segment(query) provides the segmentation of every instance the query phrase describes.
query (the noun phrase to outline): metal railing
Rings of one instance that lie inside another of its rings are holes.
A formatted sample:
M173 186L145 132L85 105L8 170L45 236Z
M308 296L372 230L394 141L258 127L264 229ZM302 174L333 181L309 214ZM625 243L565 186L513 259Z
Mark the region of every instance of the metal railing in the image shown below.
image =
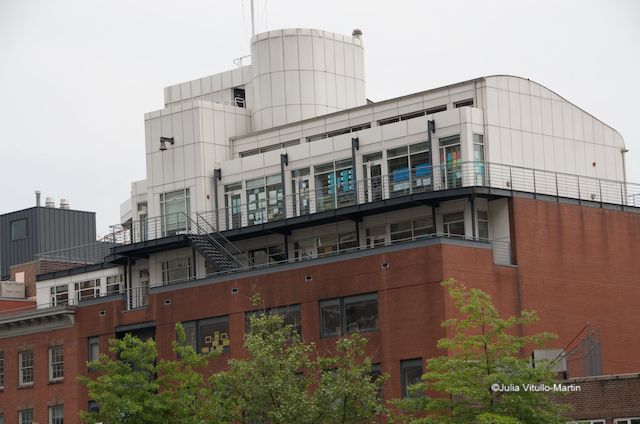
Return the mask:
M112 247L125 243L117 243L101 241L97 241L93 243L58 250L39 253L35 255L36 259L66 263L77 265L89 265L103 262L105 257L109 255Z
M345 207L421 193L475 186L569 198L585 201L640 207L640 185L590 177L484 162L464 162L459 164L433 167L424 165L413 169L400 169L391 174L345 182L339 181L339 171L334 174L335 184L301 190L283 196L281 188L260 192L255 202L237 203L217 210L189 214L192 220L205 219L216 231L223 231L272 222L288 218L339 209ZM133 222L127 232L120 233L116 242L126 244L155 239L178 234L187 234L190 230L190 220L182 212ZM309 176L309 187L313 182Z

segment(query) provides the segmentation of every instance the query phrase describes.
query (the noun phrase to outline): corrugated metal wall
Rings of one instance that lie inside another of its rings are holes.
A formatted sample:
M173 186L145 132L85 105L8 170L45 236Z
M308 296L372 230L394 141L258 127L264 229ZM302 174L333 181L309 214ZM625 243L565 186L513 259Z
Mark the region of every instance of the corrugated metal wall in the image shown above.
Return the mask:
M9 266L30 261L34 259L37 253L52 251L92 243L96 241L95 213L65 209L38 207L27 209L10 213L0 216L0 271L3 278L9 277ZM11 241L11 222L21 219L26 219L26 238L19 240Z

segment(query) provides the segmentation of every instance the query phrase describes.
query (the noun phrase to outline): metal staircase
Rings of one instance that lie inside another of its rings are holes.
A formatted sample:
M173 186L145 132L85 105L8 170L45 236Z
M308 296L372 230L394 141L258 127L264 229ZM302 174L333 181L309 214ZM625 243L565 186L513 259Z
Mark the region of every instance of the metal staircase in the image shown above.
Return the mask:
M196 212L194 215L195 219L185 214L185 219L187 223L187 236L192 245L206 260L215 265L217 272L229 272L247 266L251 265L249 259L241 252L200 214Z

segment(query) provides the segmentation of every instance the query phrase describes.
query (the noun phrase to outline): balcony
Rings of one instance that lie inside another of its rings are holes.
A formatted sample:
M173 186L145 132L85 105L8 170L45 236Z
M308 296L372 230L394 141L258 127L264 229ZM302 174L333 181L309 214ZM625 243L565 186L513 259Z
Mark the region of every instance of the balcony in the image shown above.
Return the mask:
M441 201L476 194L487 197L510 196L516 192L529 193L536 196L561 198L607 205L640 207L640 185L576 175L484 162L464 162L453 166L425 166L397 171L390 175L384 175L352 181L336 181L332 184L313 189L307 188L284 195L281 189L258 196L256 201L245 203L234 202L229 207L194 214L193 219L206 221L226 236L237 239L248 228L252 233L261 228L268 230L291 229L300 226L316 225L339 216L347 219L353 215L364 215L414 206L418 204L435 205ZM114 233L114 239L109 241L122 245L134 244L184 234L189 231L189 219L182 214L173 214L131 222L124 232Z

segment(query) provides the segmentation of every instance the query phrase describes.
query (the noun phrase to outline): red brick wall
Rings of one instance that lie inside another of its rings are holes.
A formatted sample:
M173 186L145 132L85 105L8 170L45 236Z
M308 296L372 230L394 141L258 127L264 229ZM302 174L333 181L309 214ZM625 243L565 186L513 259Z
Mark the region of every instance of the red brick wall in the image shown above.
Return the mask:
M246 311L254 309L250 299L258 291L267 307L301 303L303 337L326 350L335 339L319 337L319 300L370 292L378 292L380 331L367 333L369 354L391 375L383 393L388 398L400 396L400 360L438 355L435 342L446 334L439 323L453 314L453 307L438 282L452 276L469 286L482 288L491 294L503 314L515 314L522 309L536 309L542 320L529 331L555 331L561 337L550 347L562 347L574 337L587 321L600 332L603 351L603 370L608 373L640 371L639 340L631 336L637 324L637 300L640 296L639 214L626 213L525 199L514 198L513 203L513 229L518 249L518 267L494 266L491 249L444 244L373 255L322 265L312 262L303 268L190 287L176 285L171 292L152 294L148 308L126 312L124 302L120 300L77 308L75 330L0 340L0 349L11 351L5 356L7 375L17 375L15 345L32 343L43 353L53 339L65 339L67 376L74 372L86 373L87 337L100 336L102 351L106 351L109 336L113 337L117 326L152 321L156 322L156 338L162 355L170 358L175 322L229 315L231 350L216 361L214 368L221 369L229 356L241 356ZM37 388L15 390L15 382L0 393L0 406L13 412L5 416L5 422L12 423L14 407L31 399L48 400L58 395L58 385L49 385L38 376ZM65 415L68 423L76 423L72 408L86 408L88 399L84 389L71 379L66 379ZM37 421L46 422L46 416L38 412ZM46 357L39 353L39 361L46 365ZM305 275L312 275L312 281L305 281ZM387 262L390 267L382 269L382 262ZM171 305L164 305L165 299L171 299Z
M579 385L582 391L571 392L559 398L560 402L570 405L573 411L567 415L574 419L606 419L607 423L613 424L615 418L625 418L640 417L640 374L633 375L609 376L585 379L570 380L565 383Z

